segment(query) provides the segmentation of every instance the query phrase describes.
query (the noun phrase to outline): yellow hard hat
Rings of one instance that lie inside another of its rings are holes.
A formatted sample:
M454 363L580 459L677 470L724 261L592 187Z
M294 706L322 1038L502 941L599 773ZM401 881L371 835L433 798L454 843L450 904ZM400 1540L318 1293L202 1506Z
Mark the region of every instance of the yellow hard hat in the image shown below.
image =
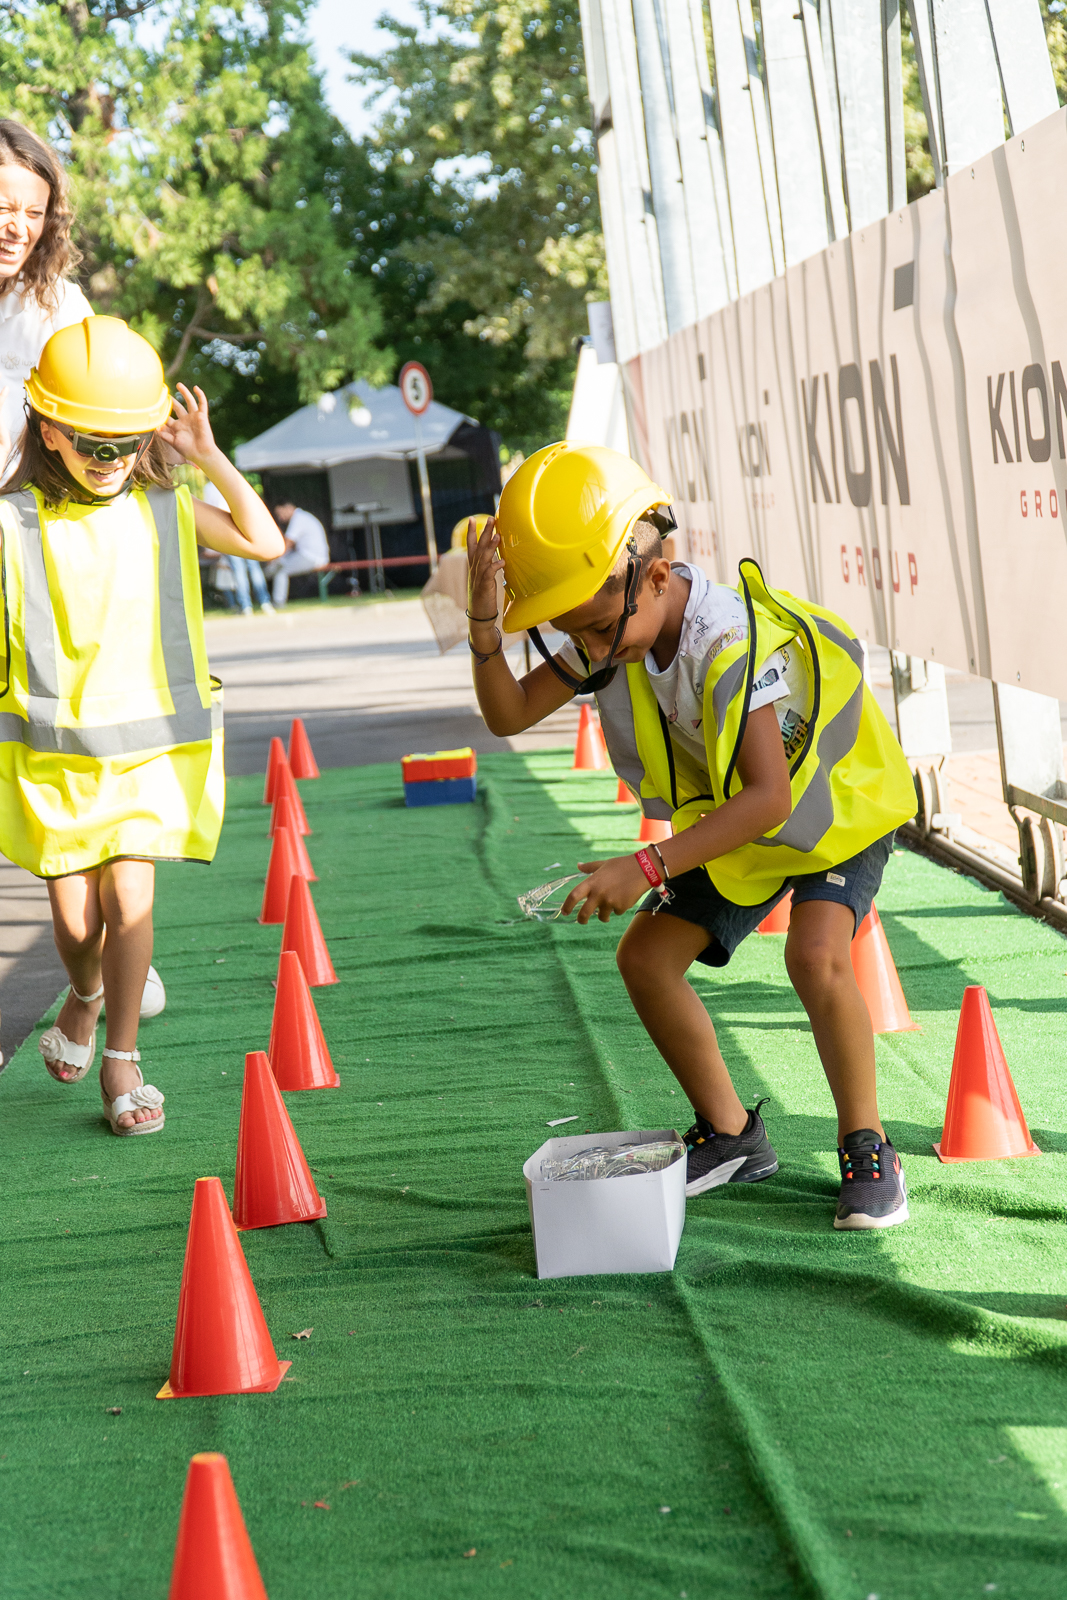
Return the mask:
M451 537L451 549L466 549L467 534L470 517L464 517L453 526ZM476 514L473 516L476 537L480 536L489 518L489 514Z
M659 486L630 457L602 446L566 441L547 446L527 458L503 486L497 518L505 576L504 628L517 633L575 609L593 597L611 573L635 522L653 507L670 502L671 496Z
M119 434L153 431L165 422L172 408L161 361L153 347L121 319L94 315L54 333L47 342L25 386L29 403L38 414L80 430Z

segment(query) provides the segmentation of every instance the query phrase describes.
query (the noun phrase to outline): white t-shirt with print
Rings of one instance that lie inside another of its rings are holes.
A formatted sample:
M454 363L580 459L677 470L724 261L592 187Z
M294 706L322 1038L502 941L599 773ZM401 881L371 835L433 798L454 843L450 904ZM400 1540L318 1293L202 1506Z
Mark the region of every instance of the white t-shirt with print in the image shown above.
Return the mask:
M68 280L59 280L55 285L58 301L55 312L47 312L30 296L24 296L16 287L0 295L0 387L6 386L7 393L0 407L0 420L11 442L12 453L17 453L25 420L24 398L25 384L45 345L54 332L94 315L93 309L79 287Z
M689 580L690 590L683 617L678 650L672 662L660 672L650 652L643 661L653 692L676 740L706 768L707 756L703 727L705 683L710 666L726 647L748 638L748 619L744 602L736 589L712 582L701 569L684 563L672 563L672 571ZM803 735L807 687L806 674L792 646L774 652L758 669L748 705L751 712L773 702L788 755L794 754ZM570 641L559 653L578 675L586 670Z

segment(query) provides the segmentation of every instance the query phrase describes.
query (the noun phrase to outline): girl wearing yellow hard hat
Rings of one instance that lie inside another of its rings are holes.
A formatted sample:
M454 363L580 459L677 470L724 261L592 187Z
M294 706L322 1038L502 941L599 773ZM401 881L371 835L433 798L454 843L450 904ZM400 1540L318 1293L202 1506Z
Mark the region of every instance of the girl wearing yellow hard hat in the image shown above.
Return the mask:
M196 546L262 561L281 555L284 540L263 503L214 443L205 395L182 385L172 401L158 356L148 342L118 319L92 316L51 336L26 384L28 414L18 458L0 493L0 565L7 651L0 682L0 852L48 882L55 940L72 986L56 1020L38 1042L47 1070L58 1082L75 1083L87 1074L95 1055L97 1015L106 999L107 1035L100 1073L104 1113L114 1133L127 1136L161 1130L163 1095L143 1080L136 1045L139 1012L152 951L154 860L212 861L220 832L224 801L220 687L208 672ZM225 499L226 511L197 501L171 482L164 444L201 469Z

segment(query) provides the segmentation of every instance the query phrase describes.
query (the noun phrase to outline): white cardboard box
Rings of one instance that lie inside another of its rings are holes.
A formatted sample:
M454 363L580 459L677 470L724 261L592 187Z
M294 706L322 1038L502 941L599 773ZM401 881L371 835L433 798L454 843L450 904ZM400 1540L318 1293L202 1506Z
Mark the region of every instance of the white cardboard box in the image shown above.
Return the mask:
M672 1270L684 1224L686 1163L684 1156L659 1172L580 1181L551 1181L540 1178L542 1160L548 1157L566 1157L595 1146L612 1149L629 1144L655 1143L669 1138L682 1143L674 1130L584 1134L547 1140L524 1164L523 1171L527 1191L539 1278L600 1274L664 1272Z

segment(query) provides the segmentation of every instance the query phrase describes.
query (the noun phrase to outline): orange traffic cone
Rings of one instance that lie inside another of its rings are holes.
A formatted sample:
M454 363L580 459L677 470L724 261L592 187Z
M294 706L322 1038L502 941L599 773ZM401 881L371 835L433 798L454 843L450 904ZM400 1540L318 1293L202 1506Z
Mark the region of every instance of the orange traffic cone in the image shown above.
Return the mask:
M792 903L792 891L790 890L772 909L758 926L757 934L767 934L788 933Z
M294 718L291 727L288 750L288 761L295 779L317 779L320 774L302 719Z
M281 951L296 951L309 986L327 986L338 982L306 880L298 876L291 879L285 916Z
M278 1360L218 1177L204 1177L196 1180L183 1270L169 1379L156 1398L163 1399L237 1393L267 1393L276 1390L291 1362Z
M280 795L285 795L292 803L296 818L298 832L306 837L312 831L307 822L301 798L287 759L278 768L275 780L274 798L275 802Z
M296 838L288 827L278 827L273 838L259 922L264 925L283 923L286 917L291 880L296 877L303 881L299 854L297 849Z
M296 851L300 875L309 881L318 881L309 857L303 837L296 828L293 804L289 796L280 792L272 807L271 822L268 833L272 837L279 827L289 828Z
M669 821L643 816L637 840L640 843L659 843L672 837L672 826Z
M246 1055L246 1060L238 1140L232 1217L238 1230L260 1228L316 1219L327 1216L326 1205L319 1195L266 1054L259 1050ZM288 954L299 972L299 960Z
M194 1454L186 1478L168 1600L268 1600L225 1457L216 1451Z
M616 799L616 804L623 804L630 805L638 803L637 798L624 780L620 778L618 784Z
M851 959L857 982L870 1012L874 1032L878 1034L918 1030L918 1025L911 1020L887 940L876 907L872 904L871 911L862 923L851 944Z
M270 745L267 766L263 802L265 804L271 804L275 797L275 780L278 766L286 761L285 749L281 739L277 737L272 737Z
M970 985L964 990L941 1140L932 1145L942 1163L1036 1156L1041 1153L1031 1138L997 1032L985 988Z
M607 750L600 724L589 705L584 704L581 709L572 770L604 770L610 766Z
M286 949L280 957L274 1010L268 1052L270 1067L279 1088L289 1092L340 1086L340 1080L334 1069L307 981L297 953Z

